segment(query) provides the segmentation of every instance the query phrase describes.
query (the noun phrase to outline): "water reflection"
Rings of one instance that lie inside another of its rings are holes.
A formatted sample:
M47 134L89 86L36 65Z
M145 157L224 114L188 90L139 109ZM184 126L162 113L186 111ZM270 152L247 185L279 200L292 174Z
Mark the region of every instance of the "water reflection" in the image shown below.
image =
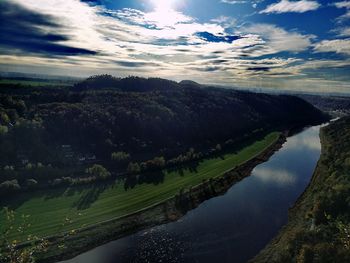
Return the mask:
M288 185L294 184L296 181L296 176L286 170L260 167L254 171L254 175L261 180L266 183L274 183Z
M319 132L319 126L314 126L316 127L310 127L307 131L307 132L302 133L297 136L291 137L288 141L288 147L291 148L299 149L304 149L306 148L312 150L320 151L321 147L319 136L314 136L314 134Z
M161 262L198 262L203 263L210 262L246 262L260 251L286 222L288 209L307 186L320 154L319 126L308 129L289 138L281 150L273 155L269 161L258 166L253 170L252 175L230 188L226 194L209 200L203 203L197 208L189 212L179 221L156 227L115 241L87 252L64 263L99 263L150 262L154 263Z

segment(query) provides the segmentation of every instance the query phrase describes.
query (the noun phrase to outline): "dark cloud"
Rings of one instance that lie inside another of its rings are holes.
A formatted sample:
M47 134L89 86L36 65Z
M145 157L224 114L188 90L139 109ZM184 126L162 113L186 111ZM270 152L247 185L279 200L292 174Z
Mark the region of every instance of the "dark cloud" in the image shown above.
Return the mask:
M153 66L158 66L158 64L157 63L149 62L140 62L134 61L136 62L132 61L116 61L115 63L121 66L126 67L136 67Z
M105 2L102 0L81 0L79 1L84 3L98 4L102 4Z
M221 64L231 62L227 59L217 59L210 61L212 64Z
M261 71L266 72L270 70L270 68L268 67L250 67L248 68L247 69L247 70L252 71Z
M6 50L6 54L15 54L19 51L25 53L33 53L51 56L64 55L92 55L97 53L91 50L63 45L55 42L61 41L65 41L69 39L67 35L47 33L42 30L41 27L49 28L56 32L61 27L54 21L52 17L39 14L24 8L16 4L5 1L0 1L0 40L1 54Z
M200 67L190 67L194 70L196 70L204 72L213 72L222 70L222 68L218 66L206 66L202 68Z
M218 36L208 32L198 32L196 35L201 38L209 42L221 42L232 43L232 42L241 38L240 36L230 35L222 36Z

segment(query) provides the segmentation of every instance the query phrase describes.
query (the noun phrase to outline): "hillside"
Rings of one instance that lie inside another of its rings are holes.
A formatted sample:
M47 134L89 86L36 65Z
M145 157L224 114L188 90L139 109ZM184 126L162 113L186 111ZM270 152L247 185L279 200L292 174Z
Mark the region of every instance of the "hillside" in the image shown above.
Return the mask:
M328 117L300 98L289 96L278 96L245 92L224 90L213 88L202 88L187 81L183 84L161 79L148 79L132 77L121 79L105 75L92 77L69 88L51 86L46 88L19 86L1 86L0 103L0 181L16 179L23 180L23 173L40 182L65 177L80 177L87 176L85 169L96 163L102 165L114 173L135 173L179 164L226 149L246 138L263 134L272 130L280 130L322 122Z
M305 95L297 95L300 97L321 110L329 113L333 116L337 117L341 117L349 114L350 112L350 97L340 96L331 96L311 95L307 95L303 94Z
M350 204L349 200L350 192L350 117L346 117L333 123L326 127L322 128L321 133L322 153L311 182L308 188L294 206L289 212L289 222L281 231L279 235L255 258L251 261L256 263L265 262L302 262L307 263L330 262L338 263L350 262Z

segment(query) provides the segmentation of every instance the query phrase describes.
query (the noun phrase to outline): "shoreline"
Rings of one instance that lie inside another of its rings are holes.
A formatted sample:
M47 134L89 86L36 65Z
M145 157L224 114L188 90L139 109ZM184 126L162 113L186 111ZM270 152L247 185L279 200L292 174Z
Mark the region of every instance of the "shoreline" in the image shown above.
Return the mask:
M235 184L251 174L251 171L258 165L268 160L274 153L280 149L285 142L289 131L285 131L271 144L261 152L238 166L210 179L203 182L174 196L128 215L112 219L79 229L73 234L65 233L45 238L51 243L46 253L38 255L38 262L56 262L71 259L83 253L110 242L151 227L167 223L173 222L184 216L187 212L197 207L206 200L223 194ZM53 249L63 244L66 247L62 249Z
M307 186L294 203L288 210L288 221L259 253L247 262L252 263L275 262L280 262L281 253L283 253L290 243L290 240L297 231L301 231L305 229L311 230L315 227L315 223L314 219L307 219L307 213L312 207L312 202L314 195L313 191L322 179L322 169L324 169L324 160L327 154L327 150L326 148L329 143L328 139L322 127L320 133L321 150L320 157L316 165L311 178Z

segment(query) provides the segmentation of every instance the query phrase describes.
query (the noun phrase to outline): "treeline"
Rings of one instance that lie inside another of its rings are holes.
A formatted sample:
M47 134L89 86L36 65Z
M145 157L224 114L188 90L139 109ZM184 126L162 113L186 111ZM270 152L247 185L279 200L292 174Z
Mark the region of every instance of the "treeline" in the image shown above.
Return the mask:
M24 179L24 175L20 180L16 179L11 180L7 180L3 182L0 182L0 196L4 195L8 195L17 193L21 191L34 190L40 187L50 187L69 186L89 184L100 181L104 181L111 178L111 174L103 165L95 164L90 167L86 169L84 173L79 176L71 177L72 176L53 177L59 175L59 173L53 174L51 179L47 177L48 181L40 184L38 181L32 178L30 179Z
M89 168L87 168L85 172L87 176L81 177L76 177L74 178L66 176L65 177L57 178L51 181L49 181L49 185L52 186L68 186L77 185L90 184L99 181L103 181L108 179L111 177L111 173L104 167L103 166L98 164L95 164Z
M23 187L26 190L30 189L31 190L36 189L38 182L34 179L26 179L24 184L22 185L21 186L17 179L13 179L15 180L8 180L1 183L0 184L0 196L5 195L13 194L21 191Z

